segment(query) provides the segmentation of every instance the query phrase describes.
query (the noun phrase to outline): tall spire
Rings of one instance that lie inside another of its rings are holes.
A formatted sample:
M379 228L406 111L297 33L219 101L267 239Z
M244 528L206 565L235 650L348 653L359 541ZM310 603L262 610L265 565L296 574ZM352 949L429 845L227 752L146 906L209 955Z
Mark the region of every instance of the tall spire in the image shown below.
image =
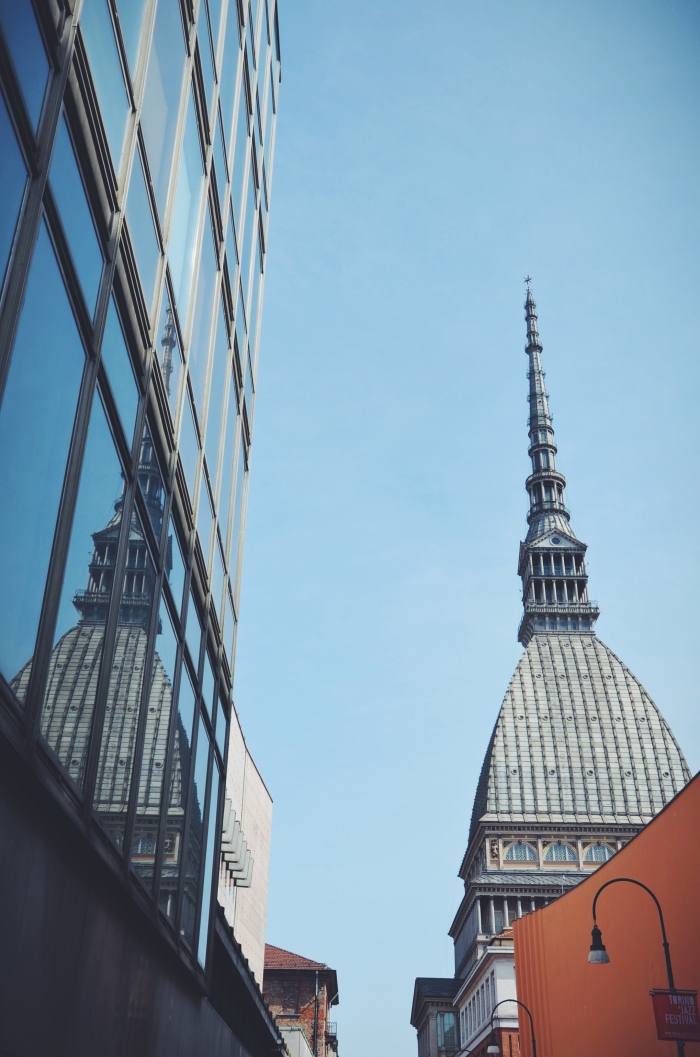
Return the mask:
M597 605L589 601L585 565L586 545L577 540L569 524L570 516L564 501L566 481L556 464L557 451L541 359L542 347L539 337L536 306L528 276L525 309L527 328L527 343L530 417L528 423L532 471L525 482L530 504L527 520L529 527L525 542L521 544L519 570L523 585L524 612L518 636L525 646L535 632L592 631L598 614Z

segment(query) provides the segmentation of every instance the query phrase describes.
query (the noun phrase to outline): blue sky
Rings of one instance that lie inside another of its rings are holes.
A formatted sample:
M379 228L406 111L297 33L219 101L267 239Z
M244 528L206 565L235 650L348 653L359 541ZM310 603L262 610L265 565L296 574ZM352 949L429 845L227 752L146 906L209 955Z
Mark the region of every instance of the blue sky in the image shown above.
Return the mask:
M287 0L280 12L283 66L236 675L236 697L248 742L275 800L268 919L268 941L335 966L340 978L339 1034L342 1057L401 1057L417 1052L408 1019L415 975L452 975L452 947L446 934L460 899L459 869L479 767L503 696L521 651L515 637L521 612L516 553L526 530L527 404L523 275L533 275L548 386L573 527L589 547L590 592L602 607L597 633L638 676L668 719L694 772L700 767L697 648L699 626L698 485L699 86L700 7L697 3L439 0L429 5L408 0Z

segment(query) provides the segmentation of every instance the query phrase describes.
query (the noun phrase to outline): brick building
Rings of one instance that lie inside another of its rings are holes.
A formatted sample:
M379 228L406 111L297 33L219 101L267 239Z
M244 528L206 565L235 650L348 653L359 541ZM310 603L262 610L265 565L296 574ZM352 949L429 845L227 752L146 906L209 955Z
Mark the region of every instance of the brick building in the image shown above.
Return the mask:
M314 961L266 943L263 985L264 996L283 1035L301 1029L313 1057L326 1057L330 1054L337 1054L338 1049L336 1024L329 1020L331 1008L339 1002L337 977L336 971L325 964Z

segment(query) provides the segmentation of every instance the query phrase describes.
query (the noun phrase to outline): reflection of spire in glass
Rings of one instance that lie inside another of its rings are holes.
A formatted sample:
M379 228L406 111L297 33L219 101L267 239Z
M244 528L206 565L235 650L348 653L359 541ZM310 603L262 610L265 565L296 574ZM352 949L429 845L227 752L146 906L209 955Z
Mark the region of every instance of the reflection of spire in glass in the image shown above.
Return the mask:
M163 349L162 364L162 370L167 396L171 395L170 383L173 367L173 360L172 353L177 343L175 332L175 327L172 309L168 303L166 314L166 318L163 336L161 340L161 345Z

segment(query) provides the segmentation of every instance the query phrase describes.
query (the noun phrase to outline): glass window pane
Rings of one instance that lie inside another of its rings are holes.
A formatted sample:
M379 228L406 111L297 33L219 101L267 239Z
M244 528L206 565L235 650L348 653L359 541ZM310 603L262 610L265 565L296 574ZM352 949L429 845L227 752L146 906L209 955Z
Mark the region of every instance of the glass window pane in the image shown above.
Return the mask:
M218 45L221 22L222 8L222 0L208 0L207 4L211 31L211 37L213 44L213 49L216 56L218 49ZM235 6L235 0L232 0L232 6ZM200 20L204 15L200 14Z
M101 357L105 367L110 385L128 442L132 440L138 406L139 394L129 354L113 298L110 301L101 350Z
M215 684L214 675L210 659L208 654L205 650L205 654L202 678L202 694L204 706L207 715L215 718L212 709L212 703L214 700L214 690Z
M254 389L252 375L252 370L250 354L250 348L246 360L244 386L244 392L245 404L247 411L249 421L251 420L254 396Z
M239 536L244 498L246 473L245 444L241 441L238 457L238 462L236 478L236 487L232 513L228 560L228 566L231 571L231 580L235 581L234 596L237 600L237 559L239 547Z
M34 129L38 126L50 68L38 26L30 0L0 0L0 23L25 100Z
M224 573L224 566L217 532L214 549L214 558L212 568L212 599L217 616L221 623L221 610L223 602Z
M193 786L189 812L189 830L184 889L181 932L187 942L192 945L194 935L195 917L200 878L202 857L205 843L204 818L209 750L209 739L203 719L201 715L198 724L196 755Z
M219 500L219 520L223 530L228 524L228 519L233 477L234 459L237 439L240 433L238 426L239 418L237 413L234 384L231 380L229 392L229 409L227 417L224 450L222 458L221 479L221 488Z
M27 181L26 168L3 100L0 95L0 154L2 161L0 168L0 201L2 205L0 212L0 293L2 290L8 261L14 239L19 214Z
M185 566L178 538L171 519L169 526L169 532L166 553L165 569L167 578L171 588L178 616L181 611L184 591L185 573Z
M145 422L142 439L138 470L138 478L139 486L147 507L150 522L156 539L159 544L162 528L162 524L164 500L164 490L163 481L148 424Z
M234 665L236 637L237 621L234 609L229 592L227 590L226 609L225 640L231 671L233 671Z
M226 710L222 699L219 695L218 699L215 734L215 738L222 760L226 760L225 752L227 729L228 724Z
M237 10L237 4L231 0L228 5L226 20L224 50L220 81L220 104L226 145L229 147L233 115L236 81L240 48L240 41Z
M158 331L160 338L158 348L159 361L172 416L175 420L179 385L182 369L182 356L175 323L173 310L167 285L164 292L160 321Z
M159 0L156 15L153 40L149 57L141 121L155 196L161 218L164 217L177 124L185 59L185 44L178 0Z
M209 562L209 556L212 528L212 512L208 489L205 476L203 476L200 494L196 521L197 525L197 531L205 564L208 570Z
M228 349L228 335L222 303L220 300L217 316L216 330L213 359L209 391L209 402L207 418L205 448L208 464L212 472L212 481L216 480L221 421L227 379Z
M246 195L247 199L244 228L240 243L241 261L241 281L244 297L247 297L250 274L250 264L253 247L254 227L256 208L256 201L255 182L251 164Z
M248 149L248 111L247 100L243 83L241 83L237 118L236 122L234 155L231 173L231 195L235 218L236 230L240 232L240 223L243 185Z
M196 408L201 422L205 388L217 271L214 244L210 219L207 211L208 222L205 226L198 276L188 365L192 382Z
M32 656L51 550L84 361L83 350L46 228L42 223L36 245L0 414L0 580L5 598L13 598L12 606L0 606L0 670L9 681Z
M226 259L227 263L232 301L235 301L235 295L237 279L237 273L238 257L233 217L233 211L229 210L229 220L226 229Z
M241 289L239 283L238 292L238 299L236 307L235 320L235 329L237 341L238 359L239 368L244 365L247 348L247 327L244 304Z
M190 94L171 230L169 248L169 262L181 321L186 321L194 268L197 228L203 180L203 165L194 99Z
M145 736L140 770L137 805L131 854L132 867L147 888L152 889L165 766L175 673L177 642L165 602L161 597L159 620L147 708Z
M87 201L64 114L58 125L49 174L50 183L61 217L77 272L90 312L94 311L102 269L103 259L93 221Z
M168 816L159 894L159 906L169 919L174 920L176 908L178 882L184 833L185 810L190 776L195 700L193 688L187 672L183 666L180 685L168 798Z
M226 199L228 174L226 164L226 158L220 119L217 113L214 131L213 149L214 153L214 164L218 193L219 207L223 215L224 203Z
M198 34L198 46L204 86L204 92L207 114L207 119L211 108L215 78L208 28L206 24L206 15L204 11L204 5L201 6L200 27Z
M80 26L87 52L107 137L116 171L119 167L129 109L129 102L107 0L86 0L82 8Z
M212 899L217 897L212 895L212 878L215 861L218 865L219 846L215 839L215 835L218 813L221 783L218 766L215 762L213 767L212 788L210 800L206 839L202 849L202 856L205 864L202 891L202 901L200 927L198 942L198 960L203 967L206 962L210 915Z
M105 830L121 849L123 844L131 783L152 606L154 601L155 572L140 520L134 512L131 520L125 570L119 609L118 625L106 702L94 801L94 808Z
M103 650L104 631L112 592L114 571L121 520L120 516L123 486L121 467L99 397L95 394L55 633L41 720L41 734L79 787L83 786L92 719Z
M260 237L256 239L257 246L256 249L256 261L254 266L250 308L250 345L252 349L252 354L256 355L258 335L257 330L260 313L261 287L263 263L262 258Z
M132 170L126 208L126 218L144 293L146 306L150 313L152 303L159 256L159 247L140 154L137 150Z
M194 493L199 447L189 395L184 402L179 443L179 452L190 496L194 498Z
M132 76L135 71L144 12L145 0L117 0L117 7L122 35Z
M190 590L185 637L192 663L196 673L198 671L200 646L201 645L202 629L192 592Z

